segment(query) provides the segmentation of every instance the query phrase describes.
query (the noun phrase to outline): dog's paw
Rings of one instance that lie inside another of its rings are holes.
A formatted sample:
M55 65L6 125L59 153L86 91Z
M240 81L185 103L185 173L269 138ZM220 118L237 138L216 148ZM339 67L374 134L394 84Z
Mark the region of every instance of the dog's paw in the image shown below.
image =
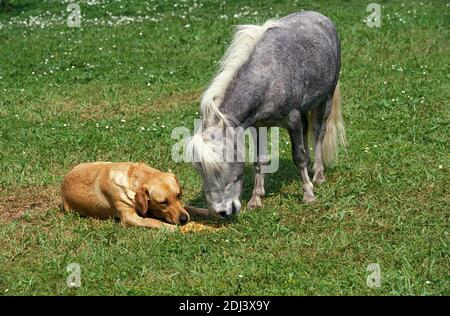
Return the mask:
M161 229L164 231L166 231L170 233L173 233L178 231L179 230L178 226L170 224L165 224Z

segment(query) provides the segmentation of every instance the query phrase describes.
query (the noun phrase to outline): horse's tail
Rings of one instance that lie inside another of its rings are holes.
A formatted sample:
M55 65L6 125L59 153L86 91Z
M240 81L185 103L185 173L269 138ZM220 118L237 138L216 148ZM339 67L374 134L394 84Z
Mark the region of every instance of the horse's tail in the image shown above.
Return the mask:
M340 106L340 98L339 81L335 88L332 101L332 108L326 123L326 129L322 145L322 154L323 162L327 165L332 165L337 158L339 147L342 147L346 152L347 145L344 121L343 118Z

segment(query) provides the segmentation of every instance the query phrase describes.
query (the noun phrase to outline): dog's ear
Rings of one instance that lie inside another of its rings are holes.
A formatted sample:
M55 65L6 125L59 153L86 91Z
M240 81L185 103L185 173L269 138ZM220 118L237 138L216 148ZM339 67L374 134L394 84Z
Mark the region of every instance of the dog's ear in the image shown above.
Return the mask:
M180 197L182 194L182 188L180 183L178 179L175 175L176 174L170 173L169 173L175 180L180 191Z
M145 217L147 213L148 209L148 202L149 204L148 198L149 198L147 189L142 186L136 193L135 198L135 202L136 208L138 212L140 215Z

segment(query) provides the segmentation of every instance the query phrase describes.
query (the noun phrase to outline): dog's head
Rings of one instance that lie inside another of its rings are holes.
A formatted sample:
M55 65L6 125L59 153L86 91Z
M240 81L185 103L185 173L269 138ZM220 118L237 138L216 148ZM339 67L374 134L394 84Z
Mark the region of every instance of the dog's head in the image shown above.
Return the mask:
M150 215L160 219L163 219L172 224L186 224L189 220L189 214L184 208L181 202L182 192L181 187L178 180L174 174L170 173L157 172L146 178L146 181L142 181L137 190L135 200L137 210L141 215L145 217Z

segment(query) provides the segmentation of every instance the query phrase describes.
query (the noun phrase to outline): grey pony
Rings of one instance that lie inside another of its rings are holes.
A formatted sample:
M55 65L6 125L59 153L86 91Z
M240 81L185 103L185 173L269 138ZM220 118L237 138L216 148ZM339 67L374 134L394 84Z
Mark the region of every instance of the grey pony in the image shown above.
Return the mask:
M216 110L216 119L205 119L207 109L202 108L203 120L203 131L212 126L220 126L225 130L225 124L219 125L220 118L228 117L233 118L226 122L228 126L247 128L253 126L278 126L288 130L292 147L292 156L301 178L305 202L311 202L315 199L310 174L315 182L325 182L323 162L332 162L340 145L345 145L345 132L339 102L340 43L336 29L331 20L318 12L306 11L291 14L280 19L269 25L260 36L246 59L232 75L223 92ZM202 176L204 189L210 211L223 218L238 212L241 207L240 198L243 182L244 162L221 162L219 170L215 171L216 178L208 176L207 160L193 163ZM264 193L264 175L261 171L261 166L268 161L264 153L258 149L253 195L248 204L249 208L261 207ZM308 125L312 126L315 159L313 169L309 168L311 161L308 146ZM257 149L262 147L256 138ZM207 137L202 133L203 140ZM223 66L221 71L227 71Z

